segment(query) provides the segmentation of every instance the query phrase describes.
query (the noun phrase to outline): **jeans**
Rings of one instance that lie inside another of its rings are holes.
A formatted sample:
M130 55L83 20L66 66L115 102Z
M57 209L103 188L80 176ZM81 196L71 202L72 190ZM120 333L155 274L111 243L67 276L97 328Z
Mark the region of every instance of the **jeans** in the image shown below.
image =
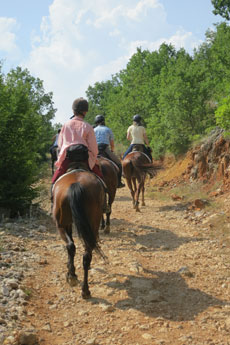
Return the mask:
M122 160L131 152L132 152L133 146L136 144L131 144L124 154ZM148 149L147 149L145 145L143 145L143 149L144 149L143 151L150 159L152 163L152 156Z

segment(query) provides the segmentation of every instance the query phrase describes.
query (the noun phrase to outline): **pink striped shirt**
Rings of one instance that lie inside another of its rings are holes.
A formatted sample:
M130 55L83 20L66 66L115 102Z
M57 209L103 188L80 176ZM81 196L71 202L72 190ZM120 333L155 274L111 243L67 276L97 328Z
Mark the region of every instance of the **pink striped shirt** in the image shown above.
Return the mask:
M70 146L74 144L82 144L88 147L89 153L89 166L91 170L96 162L98 152L98 148L94 131L93 127L82 119L81 117L76 116L64 124L59 135L58 142L58 146L60 151L57 162L54 164L59 168L66 156L66 149Z

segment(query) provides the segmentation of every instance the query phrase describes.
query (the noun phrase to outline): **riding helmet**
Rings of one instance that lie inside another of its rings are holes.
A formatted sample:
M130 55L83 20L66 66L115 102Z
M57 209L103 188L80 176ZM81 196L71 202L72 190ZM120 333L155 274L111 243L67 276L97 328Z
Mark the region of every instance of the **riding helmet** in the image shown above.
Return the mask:
M97 115L95 118L95 124L99 124L105 122L105 119L103 115Z
M88 101L82 97L75 99L72 106L73 111L77 113L82 114L82 112L87 112L88 110Z
M137 114L133 116L133 121L137 122L138 123L142 122L141 121L141 116Z

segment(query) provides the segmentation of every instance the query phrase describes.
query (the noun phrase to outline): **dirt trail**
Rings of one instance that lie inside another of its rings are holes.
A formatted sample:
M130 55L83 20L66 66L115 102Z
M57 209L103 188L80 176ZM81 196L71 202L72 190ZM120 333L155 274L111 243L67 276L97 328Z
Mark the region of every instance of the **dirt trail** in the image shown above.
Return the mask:
M111 234L105 235L101 232L101 247L108 258L108 265L94 253L89 278L89 282L92 298L88 300L82 300L80 285L72 289L65 281L67 256L64 245L56 231L54 225L50 224L50 232L45 234L41 239L33 244L34 253L38 255L40 263L34 262L34 273L27 278L26 285L31 292L24 328L37 330L41 344L48 345L71 345L92 344L104 345L108 344L137 345L145 344L196 345L206 344L221 345L230 344L230 262L229 258L230 250L229 242L213 236L205 218L197 221L199 215L193 218L183 202L152 200L146 196L146 206L141 208L141 213L137 213L133 210L128 188L118 190L113 206ZM81 283L83 275L82 262L83 247L75 236L77 251L75 258L76 270Z

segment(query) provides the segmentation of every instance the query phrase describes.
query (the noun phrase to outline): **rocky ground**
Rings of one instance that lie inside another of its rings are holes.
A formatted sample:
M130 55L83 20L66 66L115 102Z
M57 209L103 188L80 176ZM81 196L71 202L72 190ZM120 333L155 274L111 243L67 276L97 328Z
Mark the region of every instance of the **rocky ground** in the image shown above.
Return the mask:
M49 215L49 199L46 192L39 213L32 210L26 219L9 220L2 218L0 225L0 344L29 345L79 345L83 344L100 345L140 345L144 344L165 345L230 345L230 215L229 208L230 194L226 193L209 202L203 200L202 208L198 208L184 196L176 198L175 191L170 194L163 187L159 188L148 181L145 207L141 207L141 213L135 212L132 207L129 191L127 187L118 191L113 207L111 232L108 236L100 232L101 246L109 261L105 262L98 255L94 254L89 277L89 281L92 298L88 300L81 299L81 285L71 289L65 279L67 256L64 246ZM82 262L83 247L75 237L77 249L75 264L80 283L83 277Z

